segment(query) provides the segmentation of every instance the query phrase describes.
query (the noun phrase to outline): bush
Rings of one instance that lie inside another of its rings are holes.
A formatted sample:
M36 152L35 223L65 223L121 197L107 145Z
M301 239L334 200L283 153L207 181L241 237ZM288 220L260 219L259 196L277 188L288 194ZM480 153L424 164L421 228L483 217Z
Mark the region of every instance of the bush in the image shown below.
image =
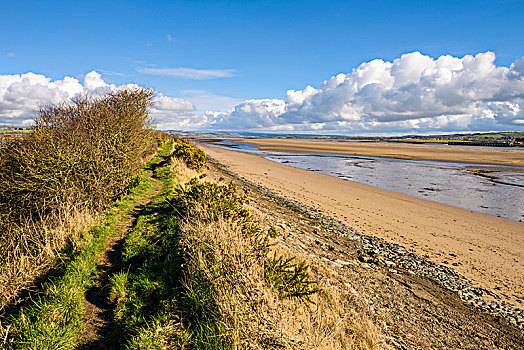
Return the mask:
M10 221L18 221L22 218L33 217L43 217L63 208L65 204L86 206L95 209L102 209L116 196L120 195L139 170L145 155L151 151L151 124L147 113L152 103L153 94L152 90L136 89L111 93L101 98L81 97L68 104L54 105L42 108L36 117L35 126L27 136L7 143L0 150L0 213Z
M180 214L185 215L195 215L196 212L204 220L213 221L219 218L236 219L238 218L249 219L250 215L249 211L243 207L246 198L237 195L236 185L232 182L228 185L222 185L212 182L199 182L198 178L193 178L187 184L185 188L178 189L175 195L177 209Z
M267 255L271 246L270 238L278 238L278 232L273 226L266 231L262 230L258 224L253 221L250 211L243 206L246 201L245 197L239 196L236 186L232 181L229 185L222 185L212 182L199 182L198 178L193 178L188 183L185 188L179 189L174 198L177 213L182 217L189 215L205 222L217 221L222 218L240 222L244 237L250 242L250 246L264 268L264 276L268 284L277 291L281 298L296 298L307 302L311 301L310 296L318 292L317 283L309 278L308 267L304 262L297 262L294 257L288 258L275 255L271 257Z
M268 284L276 290L281 298L297 298L311 303L311 296L319 291L316 281L312 281L309 276L308 267L304 262L296 262L294 257L288 258L274 254L272 257L268 257L264 263L264 276Z
M177 138L174 147L174 155L184 161L190 169L199 170L203 169L206 163L206 157L204 151L198 148L191 146L188 141L183 139Z
M154 151L165 136L156 134L156 143L148 113L154 98L152 90L138 88L110 93L102 97L82 96L68 103L43 107L35 117L35 125L29 133L0 142L0 311L26 285L32 282L35 277L43 273L65 247L71 252L80 233L94 218L98 212L138 183L139 170L145 159Z

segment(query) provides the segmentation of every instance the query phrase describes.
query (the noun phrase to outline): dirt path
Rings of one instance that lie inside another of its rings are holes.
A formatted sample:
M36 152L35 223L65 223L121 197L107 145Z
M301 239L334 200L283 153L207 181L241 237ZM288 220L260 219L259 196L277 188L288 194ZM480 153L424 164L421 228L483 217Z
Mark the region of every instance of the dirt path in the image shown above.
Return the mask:
M149 203L149 198L144 198L143 203L136 206L133 210L135 214L130 217L130 221L127 225L123 227L123 232L108 243L99 264L99 274L95 282L95 285L86 292L85 313L83 320L85 324L85 329L83 335L85 342L79 349L85 350L90 349L102 349L107 347L107 343L111 328L114 314L113 312L114 306L110 300L110 290L109 286L110 278L120 269L122 261L122 253L124 242L128 232L134 227L136 221L142 210Z
M326 273L321 279L321 283L329 284L338 283L349 289L359 302L358 309L369 314L384 336L385 346L401 349L508 349L524 348L524 335L522 331L512 326L505 320L464 304L457 294L426 278L420 277L405 270L360 261L362 243L343 236L337 231L306 215L301 206L284 206L277 196L269 194L236 177L224 172L219 168L211 167L209 176L215 180L221 177L237 182L239 188L249 188L251 210L268 225L275 225L281 233L280 245L293 252L306 256L309 260L322 267Z
M160 181L150 177L153 186L146 196L137 199L136 204L129 213L122 214L126 216L119 229L120 233L107 243L106 248L100 259L99 266L99 272L94 286L86 291L85 313L83 319L85 326L82 338L84 339L83 344L77 349L86 350L105 349L110 348L111 338L111 330L113 325L114 313L114 305L110 299L110 288L109 284L112 276L121 269L122 263L122 254L125 240L128 233L132 230L143 210L151 201L152 197L160 192Z

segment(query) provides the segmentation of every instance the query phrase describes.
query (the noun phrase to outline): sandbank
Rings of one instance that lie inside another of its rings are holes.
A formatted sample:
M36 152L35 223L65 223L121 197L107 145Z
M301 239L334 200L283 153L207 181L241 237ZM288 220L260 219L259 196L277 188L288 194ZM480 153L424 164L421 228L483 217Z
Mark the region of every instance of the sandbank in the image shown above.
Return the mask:
M228 139L238 143L256 144L259 150L268 151L293 152L323 153L340 154L419 160L430 160L487 164L518 166L524 166L524 150L513 148L498 148L425 144L384 143L372 142L342 142L319 140L264 138L249 139L241 138Z

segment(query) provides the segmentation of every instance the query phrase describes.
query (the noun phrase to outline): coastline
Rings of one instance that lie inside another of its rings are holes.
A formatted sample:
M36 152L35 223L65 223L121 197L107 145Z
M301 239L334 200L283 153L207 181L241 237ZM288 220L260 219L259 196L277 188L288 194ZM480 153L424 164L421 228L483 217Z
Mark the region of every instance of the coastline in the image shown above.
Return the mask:
M384 143L368 142L339 142L320 140L263 138L250 139L241 138L224 138L233 142L241 144L256 144L257 149L263 151L294 152L341 154L378 157L412 160L427 160L481 164L489 164L509 166L524 166L524 150L518 149L498 149L482 147L417 144Z
M321 210L326 214L338 219L360 232L377 236L391 242L400 244L416 253L442 265L451 267L460 274L476 282L482 287L496 292L505 302L521 308L524 294L524 228L523 224L446 205L321 174L295 168L270 161L256 155L201 145L208 154L229 167L241 176L260 184L284 196Z

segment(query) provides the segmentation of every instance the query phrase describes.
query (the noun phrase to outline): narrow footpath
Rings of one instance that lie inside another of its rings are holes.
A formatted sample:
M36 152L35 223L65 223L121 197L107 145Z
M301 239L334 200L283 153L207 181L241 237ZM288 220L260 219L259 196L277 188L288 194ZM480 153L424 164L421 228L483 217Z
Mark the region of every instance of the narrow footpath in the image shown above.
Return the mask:
M139 176L140 180L135 187L129 189L129 193L103 212L99 223L84 234L76 244L77 248L59 265L59 271L55 271L53 277L33 291L16 307L14 312L4 317L3 322L9 325L6 332L0 340L0 348L19 349L108 349L113 347L112 331L115 304L110 300L111 278L121 267L123 249L127 235L132 230L145 207L162 191L164 184L154 176L156 169L165 163L170 151L171 144L167 144L143 169Z
M114 229L116 234L107 244L105 250L100 257L95 285L86 291L84 307L85 313L82 319L84 326L81 343L78 349L83 350L111 348L111 344L116 343L111 339L114 316L114 305L110 297L110 282L113 275L122 269L122 256L125 240L128 234L135 226L144 209L161 191L163 183L154 177L155 169L163 162L156 162L146 171L147 177L145 181L147 190L138 192L136 196L131 195L130 200L125 210L119 212Z
M127 234L135 225L144 208L151 202L152 194L157 194L160 190L160 181L150 178L153 185L151 192L142 197L137 198L134 202L135 206L131 210L132 214L126 213L127 223L122 222L123 225L119 228L120 233L111 240L106 246L106 250L102 255L99 264L99 270L95 285L88 290L85 295L85 313L82 320L85 324L85 329L82 336L84 344L78 348L83 350L92 349L102 349L107 348L111 332L112 323L114 318L114 306L110 299L110 290L109 285L111 277L120 270L122 263L122 252Z

